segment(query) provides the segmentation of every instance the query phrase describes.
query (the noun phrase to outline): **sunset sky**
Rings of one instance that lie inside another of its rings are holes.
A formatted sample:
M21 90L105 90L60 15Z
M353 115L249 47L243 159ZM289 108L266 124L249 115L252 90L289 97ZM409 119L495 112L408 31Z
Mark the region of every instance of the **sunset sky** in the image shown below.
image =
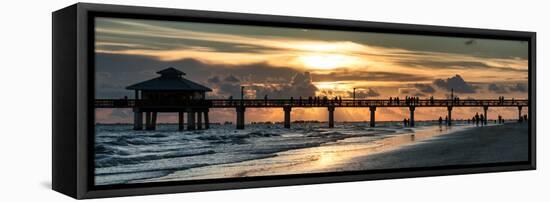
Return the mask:
M212 88L213 92L207 93L207 98L240 97L240 86L246 86L246 98L262 98L266 95L270 98L296 98L317 95L321 96L350 98L352 89L357 87L356 98L381 98L413 96L443 98L448 97L451 88L460 98L495 98L499 96L510 98L527 98L528 64L528 42L515 41L358 32L216 24L108 18L96 18L96 98L112 98L133 97L133 92L125 89L126 86L156 77L156 71L169 67L174 67L186 73L186 78ZM96 122L107 123L130 122L131 109L96 109ZM251 109L246 112L246 121L281 121L283 116L282 109ZM339 109L335 111L337 121L357 121L368 120L368 109ZM326 120L326 109L292 109L292 120ZM377 120L401 120L408 116L408 109L378 109ZM425 108L416 111L415 117L421 120L434 119L445 114L445 109ZM211 110L213 122L234 121L234 109ZM498 113L508 118L517 117L517 109L495 109L489 110L489 118L495 118ZM475 108L453 110L453 117L465 118L483 110ZM159 117L159 122L176 122L173 113Z

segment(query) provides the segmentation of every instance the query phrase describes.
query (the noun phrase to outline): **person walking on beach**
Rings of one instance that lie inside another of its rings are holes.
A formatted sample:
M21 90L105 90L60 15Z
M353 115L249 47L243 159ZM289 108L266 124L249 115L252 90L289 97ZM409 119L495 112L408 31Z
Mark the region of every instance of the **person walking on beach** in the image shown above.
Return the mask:
M441 115L438 120L439 126L441 126L443 121Z
M480 121L482 126L487 124L485 122L485 121L484 117L485 118L482 113L480 116Z
M408 120L405 118L404 117L403 123L403 127L407 127L408 123Z
M478 113L476 113L474 117L475 117L475 122L477 127L479 124L480 118Z

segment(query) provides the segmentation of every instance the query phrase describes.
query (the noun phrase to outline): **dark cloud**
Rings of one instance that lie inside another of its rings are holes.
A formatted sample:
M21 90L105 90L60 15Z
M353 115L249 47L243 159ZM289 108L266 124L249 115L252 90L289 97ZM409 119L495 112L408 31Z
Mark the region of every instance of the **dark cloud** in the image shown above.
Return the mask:
M398 64L416 67L425 68L435 68L439 69L443 68L454 69L491 69L503 71L522 72L526 73L529 70L525 69L518 69L505 67L493 66L482 62L472 61L445 61L423 60L404 60L398 62Z
M435 91L435 89L429 84L420 84L416 83L418 84L414 84L414 87L420 91L420 92L427 93L434 93Z
M340 70L340 71L327 74L312 74L313 81L324 81L328 82L333 81L357 80L372 81L422 81L429 80L429 78L424 76L416 75L412 74L391 72L360 71L344 70Z
M124 87L159 76L155 72L168 67L174 67L186 73L185 78L202 84L209 87L216 82L220 82L226 77L214 77L222 75L233 75L234 78L228 78L231 82L238 78L241 82L254 83L268 83L288 84L292 81L292 77L299 72L293 68L272 66L266 63L259 63L243 65L236 65L214 64L206 63L193 59L185 59L173 61L161 61L151 57L131 55L96 53L96 64L96 97L101 98L119 98L124 96L133 97L133 93ZM231 86L223 85L223 89L228 90ZM236 91L241 91L238 87Z
M220 80L219 76L213 76L215 77L208 78L207 81L209 83L216 84L222 81Z
M261 85L245 85L245 92L254 91L256 98L264 98L264 96L268 96L270 98L285 98L296 97L294 98L303 97L314 96L317 89L312 83L311 77L309 71L304 73L296 73L291 79L291 81L284 84L275 84L265 83ZM233 75L229 75L224 77L216 76L208 79L209 81L213 80L215 82L210 82L211 86L219 90L211 96L215 97L228 97L226 96L240 97L240 89L242 85L240 79Z
M521 83L517 83L516 85L509 88L510 91L517 92L524 92L522 93L528 92L528 86L525 84Z
M227 76L224 80L225 82L236 83L236 82L240 82L240 80L234 76L232 75Z
M433 84L438 87L444 89L448 91L454 90L454 92L459 93L476 93L476 87L472 85L467 83L459 74L456 75L450 78L444 79L437 79L433 81Z
M366 91L364 90L356 90L355 94L356 98L369 98L376 97L380 96L380 94L377 90L370 88L369 87ZM353 92L348 92L350 98L351 97L353 96Z
M489 84L488 86L488 90L492 92L499 93L506 93L508 92L504 86L495 84Z

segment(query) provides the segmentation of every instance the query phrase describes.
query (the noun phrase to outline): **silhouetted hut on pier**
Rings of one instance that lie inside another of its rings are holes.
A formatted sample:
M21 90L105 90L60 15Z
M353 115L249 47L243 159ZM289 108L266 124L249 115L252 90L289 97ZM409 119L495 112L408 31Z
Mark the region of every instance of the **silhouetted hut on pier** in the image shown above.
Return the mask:
M157 113L162 112L177 112L179 116L179 129L183 131L184 121L184 113L187 113L187 130L203 129L202 119L204 114L204 128L209 129L209 120L208 115L209 107L205 99L206 92L213 91L209 88L184 78L185 73L171 67L157 72L160 76L152 79L128 86L126 89L135 91L135 98L136 102L133 109L134 113L134 130L143 130L143 113L145 113L145 130L155 130L156 127Z

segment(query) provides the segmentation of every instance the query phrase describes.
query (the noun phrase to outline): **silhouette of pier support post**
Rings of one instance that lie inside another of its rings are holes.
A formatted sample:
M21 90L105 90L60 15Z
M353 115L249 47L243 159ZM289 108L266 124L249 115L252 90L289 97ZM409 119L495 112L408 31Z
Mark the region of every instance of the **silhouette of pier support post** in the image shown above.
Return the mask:
M522 106L518 106L518 122L521 122L522 118Z
M187 114L187 130L194 130L196 129L195 112L193 111L188 111Z
M135 110L134 111L134 124L133 129L136 130L142 130L143 128L143 113L141 111Z
M207 110L202 113L204 113L205 129L209 129L209 113L208 108Z
M335 107L333 106L329 106L328 109L328 127L330 128L334 128L334 113Z
M371 106L369 107L370 113L370 123L369 121L370 127L375 127L375 114L376 108L375 106Z
M289 106L285 106L284 108L283 106L284 114L284 128L290 128L290 124L291 118L290 120L291 107Z
M146 121L145 129L148 130L155 130L156 126L157 112L145 112L146 116Z
M202 121L202 113L204 112L199 112L201 111L197 112L197 125L196 125L198 130L202 130L202 124L203 126Z
M184 130L184 112L178 112L178 130L180 131Z
M454 107L450 106L449 106L447 107L448 111L448 120L447 125L450 126L452 125L452 108Z
M409 107L410 111L409 126L411 127L415 127L415 123L414 116L415 106L411 106Z
M237 117L236 122L236 129L244 129L245 121L245 107L241 107L236 107L236 113Z
M156 129L157 117L157 112L152 112L151 123L151 130L155 130Z
M483 122L485 126L486 125L488 121L486 120L488 120L487 113L489 107L487 106L483 106L484 114L483 113L484 117L484 118Z

